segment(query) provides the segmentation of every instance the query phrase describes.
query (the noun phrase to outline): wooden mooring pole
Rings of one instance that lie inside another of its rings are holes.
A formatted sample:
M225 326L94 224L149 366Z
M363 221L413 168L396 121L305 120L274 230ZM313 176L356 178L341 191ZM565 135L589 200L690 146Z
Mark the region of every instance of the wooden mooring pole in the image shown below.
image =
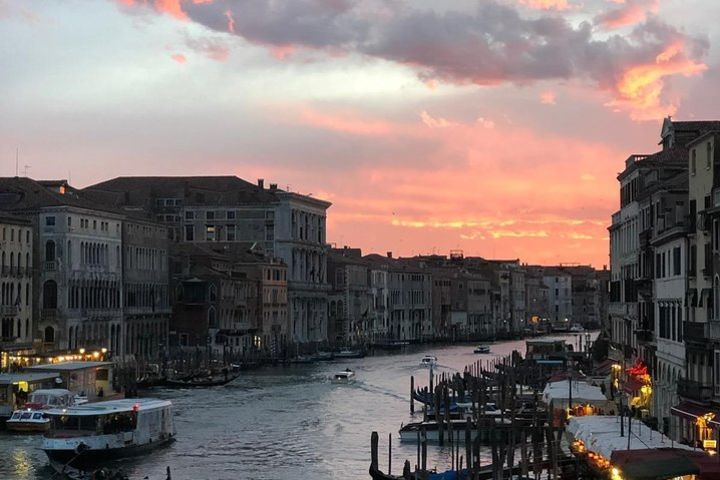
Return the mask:
M371 465L374 470L377 470L379 466L378 455L378 446L379 440L378 433L374 430L371 434Z
M411 376L410 381L410 414L414 416L414 393L415 389L414 382L414 376Z

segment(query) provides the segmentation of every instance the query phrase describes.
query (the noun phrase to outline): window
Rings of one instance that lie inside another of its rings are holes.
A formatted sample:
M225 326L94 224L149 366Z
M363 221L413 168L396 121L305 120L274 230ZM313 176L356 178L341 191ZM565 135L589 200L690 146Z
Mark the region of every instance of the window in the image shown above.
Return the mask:
M676 246L673 250L673 275L677 276L681 274L681 248Z
M235 211L227 211L227 218L228 220L232 220L235 219Z
M210 225L206 225L206 241L215 241L216 237L216 230L214 226Z
M194 218L194 212L192 211L186 211L185 214L185 219L188 220L193 220Z
M236 238L235 235L235 225L227 225L226 228L226 240L229 242L234 242Z
M53 240L49 240L46 242L45 251L45 261L47 262L51 262L55 260L55 243Z
M696 149L693 149L691 153L691 164L690 168L691 172L691 176L696 174Z
M214 220L215 218L214 211L207 211L206 214L206 219L209 220Z
M194 241L194 226L192 225L186 225L185 228L185 241Z
M93 220L93 229L96 230L97 228L97 221L95 220Z
M45 225L48 226L55 226L55 217L53 216L47 216L45 219Z
M706 146L707 150L706 154L706 170L710 170L712 163L712 147L711 142L708 142Z

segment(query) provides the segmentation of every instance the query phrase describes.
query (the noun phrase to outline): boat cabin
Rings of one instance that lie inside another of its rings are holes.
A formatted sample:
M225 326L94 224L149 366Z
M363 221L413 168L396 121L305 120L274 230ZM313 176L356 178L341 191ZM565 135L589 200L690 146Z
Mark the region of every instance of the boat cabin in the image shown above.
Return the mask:
M31 393L25 405L31 408L61 408L73 405L75 400L75 394L69 390L63 389L38 389Z
M130 432L139 432L147 436L157 438L163 432L174 434L171 402L157 399L122 399L82 405L63 409L54 409L44 412L51 419L50 430L46 435L47 438L60 438L85 437L119 434Z

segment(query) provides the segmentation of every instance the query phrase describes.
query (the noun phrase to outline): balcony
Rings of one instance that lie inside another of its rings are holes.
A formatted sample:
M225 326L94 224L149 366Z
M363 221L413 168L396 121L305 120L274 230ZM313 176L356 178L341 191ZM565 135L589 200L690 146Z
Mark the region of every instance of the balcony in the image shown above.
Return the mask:
M55 271L56 271L57 267L57 263L54 261L47 261L45 262L44 263L44 271L50 272Z
M5 317L6 316L16 316L18 313L18 307L15 305L3 305L1 306L0 307L0 315Z
M680 378L677 381L677 394L681 397L691 400L701 402L706 402L711 400L713 395L713 389L712 385L707 385L696 381Z
M649 330L638 330L635 332L637 340L640 343L649 343L653 342L654 338L654 336L653 331Z
M708 342L708 341L720 339L720 321L711 321L707 322L683 322L684 336L686 340L702 343Z

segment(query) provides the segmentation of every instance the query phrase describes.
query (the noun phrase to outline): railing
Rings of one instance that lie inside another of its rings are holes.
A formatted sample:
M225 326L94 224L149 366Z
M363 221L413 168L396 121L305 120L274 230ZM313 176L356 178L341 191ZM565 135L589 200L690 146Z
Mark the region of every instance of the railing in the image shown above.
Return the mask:
M696 381L680 378L677 381L677 394L682 397L688 399L701 402L710 401L713 395L713 389L712 385L707 385Z
M0 315L5 316L16 316L18 312L18 307L15 305L4 305L0 306Z
M56 262L54 261L45 261L44 264L44 270L47 271L56 271Z

